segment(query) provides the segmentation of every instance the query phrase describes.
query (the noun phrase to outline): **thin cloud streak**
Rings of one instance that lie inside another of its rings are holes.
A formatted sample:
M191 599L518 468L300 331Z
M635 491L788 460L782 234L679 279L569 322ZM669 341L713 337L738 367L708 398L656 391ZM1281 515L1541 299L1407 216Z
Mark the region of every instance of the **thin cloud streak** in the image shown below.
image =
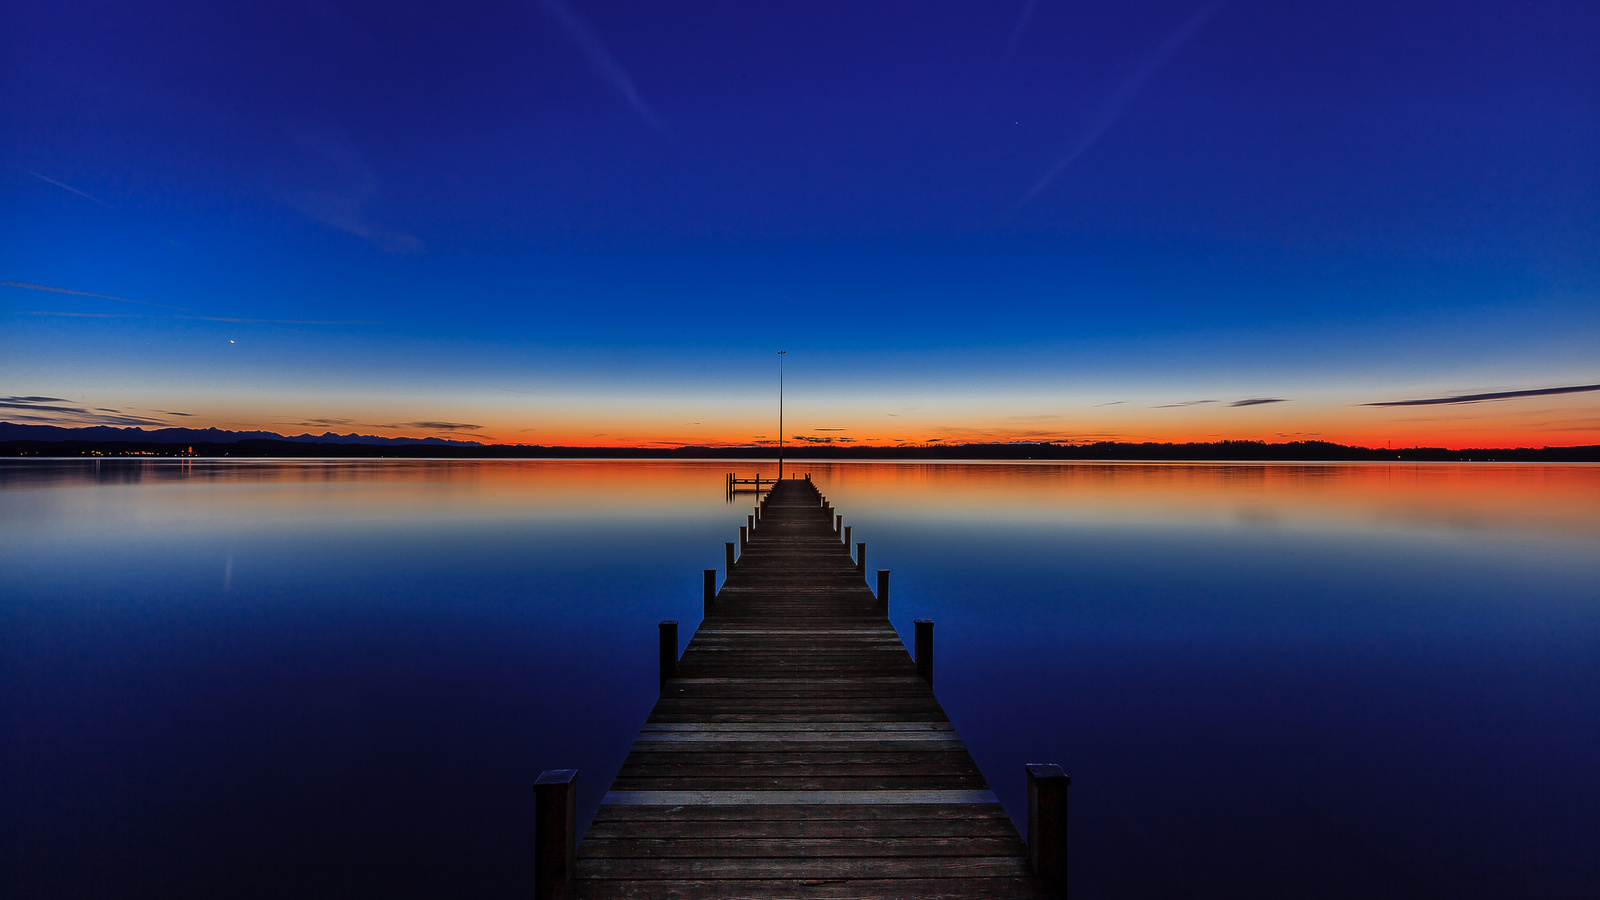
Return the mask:
M1251 398L1233 402L1228 405L1231 407L1243 407L1277 403L1287 402L1286 398Z
M202 316L130 314L87 313L48 311L17 311L20 315L92 318L127 318L204 321L245 324L314 325L376 325L381 323L374 321L352 320L348 321L316 320L280 320Z
M1217 0L1203 7L1171 35L1106 101L1101 115L1094 123L1084 137L1029 190L1016 205L1015 209L1020 209L1048 187L1074 162L1092 147L1120 118L1128 105L1149 80L1162 69L1192 36L1227 0Z
M139 426L152 425L167 427L170 423L157 419L125 413L118 409L98 408L91 410L86 408L52 405L56 402L61 402L62 398L27 396L0 397L0 409L13 409L27 411L21 415L6 414L8 418L48 424ZM181 412L174 415L188 415Z
M543 0L542 6L548 14L557 20L572 41L582 51L598 74L608 82L646 124L665 134L666 128L655 112L645 103L628 73L593 32L565 5L557 0Z
M1529 397L1548 396L1587 392L1600 391L1600 384L1584 385L1515 391L1493 392L1449 397L1365 403L1361 405L1369 407L1390 407L1461 404Z
M1000 58L999 64L1003 67L1014 54L1028 25L1038 6L1038 0L1027 0L1016 21Z
M107 299L187 312L195 312L189 308L132 299L122 297L68 289L58 287L21 282L3 281L0 285L24 289L43 291Z
M404 254L424 252L425 246L420 239L405 231L388 227L375 221L369 213L368 204L379 196L379 181L365 157L347 137L336 131L296 134L298 143L317 154L334 168L339 186L328 190L306 190L291 199L291 203L298 211L323 225L350 233L389 253Z
M418 428L428 430L455 431L473 431L480 430L486 426L475 424L432 421L419 421L406 423L396 426L379 426L387 428Z
M24 173L73 193L109 209L114 209L115 207L81 190L29 169L18 167Z

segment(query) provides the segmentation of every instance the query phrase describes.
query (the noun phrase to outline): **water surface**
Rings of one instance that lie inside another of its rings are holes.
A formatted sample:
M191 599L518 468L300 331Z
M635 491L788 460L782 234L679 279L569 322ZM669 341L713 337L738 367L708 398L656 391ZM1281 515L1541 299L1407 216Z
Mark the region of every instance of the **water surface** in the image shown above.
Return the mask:
M1600 882L1600 652L1600 467L1575 465L804 464L868 547L868 567L893 569L892 621L906 635L913 617L937 620L937 693L1014 818L1022 814L1022 763L1058 761L1072 774L1073 882L1078 896L1592 896ZM580 769L580 820L587 821L655 697L655 621L698 624L701 568L716 567L753 501L722 495L722 472L772 475L771 463L592 461L72 461L0 462L2 891L8 896L512 896L531 884L531 781L542 768Z

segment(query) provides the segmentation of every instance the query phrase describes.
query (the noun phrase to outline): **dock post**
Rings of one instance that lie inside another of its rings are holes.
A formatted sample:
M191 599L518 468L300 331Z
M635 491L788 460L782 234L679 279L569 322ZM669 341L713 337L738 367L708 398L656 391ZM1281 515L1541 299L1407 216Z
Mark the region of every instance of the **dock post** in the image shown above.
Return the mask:
M858 573L864 577L866 570L866 546L865 542L857 542L856 546L857 550L856 566Z
M537 900L557 897L570 882L573 872L575 857L575 769L544 770L535 782L535 878L534 895Z
M847 548L851 541L851 526L842 526L842 539Z
M732 542L725 542L725 553L726 571L731 574L735 563L735 544ZM743 545L743 530L741 527L741 539L740 544Z
M703 569L704 579L704 614L708 615L711 609L716 596L716 569Z
M659 653L660 681L663 688L669 679L675 677L678 654L678 624L676 620L663 620L658 623L659 635Z
M756 516L750 513L747 517L747 526L749 532L752 536L755 528Z
M842 532L842 514L835 514L834 533L837 535Z
M914 657L918 674L931 687L933 683L933 620L917 618L914 622Z
M1067 802L1070 779L1057 764L1028 764L1026 768L1028 805L1027 842L1030 863L1035 873L1064 900L1067 896L1068 850L1067 840L1068 812Z
M879 569L877 572L877 598L878 606L887 613L889 594L889 582L890 570L886 569Z

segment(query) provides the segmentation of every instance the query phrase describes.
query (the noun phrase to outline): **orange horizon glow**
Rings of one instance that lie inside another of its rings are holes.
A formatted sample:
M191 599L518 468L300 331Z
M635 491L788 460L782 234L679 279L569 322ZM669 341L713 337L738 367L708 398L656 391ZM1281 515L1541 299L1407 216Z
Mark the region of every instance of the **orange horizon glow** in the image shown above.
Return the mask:
M1315 441L1373 449L1427 447L1452 450L1600 446L1600 392L1448 405L1377 407L1330 395L1241 406L1215 401L1171 403L1148 394L1113 403L1097 403L1084 396L1054 398L1046 395L968 394L895 395L874 391L792 399L787 406L784 445L791 448L864 447L882 448L972 444L1214 443L1225 441L1255 441L1272 444ZM326 433L476 441L488 445L660 449L684 447L776 449L776 405L749 398L669 394L659 397L593 392L551 395L534 400L467 389L434 395L343 398L280 396L243 399L231 392L164 396L159 404L146 397L89 396L76 401L87 406L115 406L141 416L145 431L169 427L269 432L289 436ZM50 423L70 427L103 424L87 417ZM180 419L162 416L163 409L189 410Z

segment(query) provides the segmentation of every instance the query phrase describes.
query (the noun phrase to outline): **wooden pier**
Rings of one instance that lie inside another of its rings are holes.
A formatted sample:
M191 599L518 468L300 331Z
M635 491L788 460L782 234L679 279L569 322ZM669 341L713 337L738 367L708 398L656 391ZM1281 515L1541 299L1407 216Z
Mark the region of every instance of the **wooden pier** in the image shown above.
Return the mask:
M734 473L727 473L725 477L726 483L726 492L730 498L737 493L763 493L771 491L777 483L777 479L771 478L763 479L759 474L752 478L740 478Z
M661 622L661 694L580 846L572 846L573 770L546 771L537 784L537 896L583 898L754 897L1065 897L1066 778L1056 766L1028 766L1030 836L1025 846L932 692L932 622L917 620L913 660L888 621L888 571L877 571L877 595L867 586L864 543L852 558L841 518L807 479L779 481L741 530L740 552L719 591L707 569L704 620L679 658L676 622Z

